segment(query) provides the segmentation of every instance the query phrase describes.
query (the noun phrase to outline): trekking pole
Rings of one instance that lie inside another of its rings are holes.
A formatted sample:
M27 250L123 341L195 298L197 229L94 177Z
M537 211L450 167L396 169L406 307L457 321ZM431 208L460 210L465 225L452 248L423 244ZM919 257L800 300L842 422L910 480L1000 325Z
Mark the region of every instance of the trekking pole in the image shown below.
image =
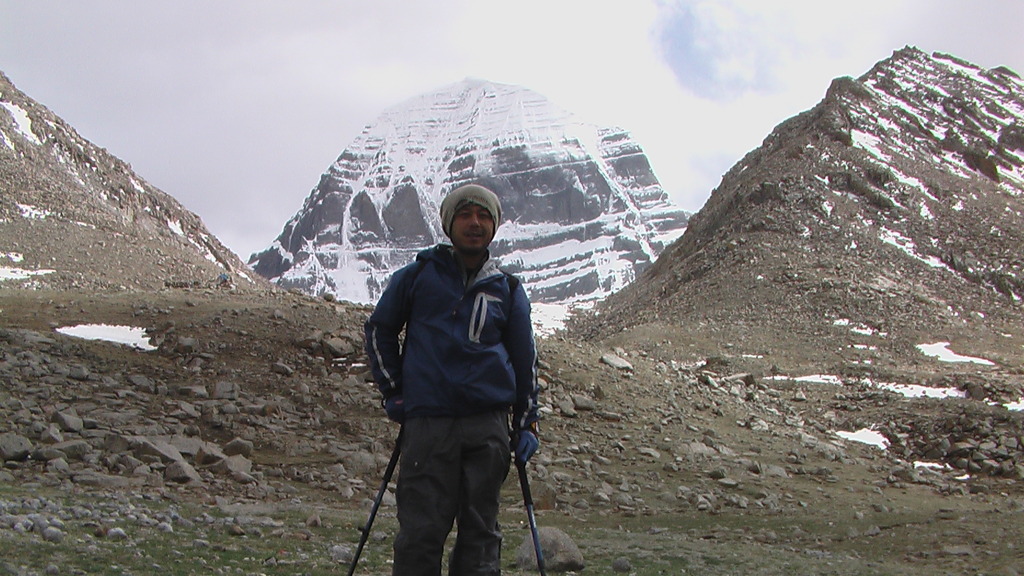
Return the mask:
M534 512L534 506L528 480L526 466L526 462L516 459L515 463L517 468L530 528L532 535L538 568L541 576L546 576L540 539Z
M361 553L368 539L371 527L398 462L401 449L402 433L405 428L400 428L392 454L385 471L383 479L365 525L359 529L362 533L347 576L353 576Z

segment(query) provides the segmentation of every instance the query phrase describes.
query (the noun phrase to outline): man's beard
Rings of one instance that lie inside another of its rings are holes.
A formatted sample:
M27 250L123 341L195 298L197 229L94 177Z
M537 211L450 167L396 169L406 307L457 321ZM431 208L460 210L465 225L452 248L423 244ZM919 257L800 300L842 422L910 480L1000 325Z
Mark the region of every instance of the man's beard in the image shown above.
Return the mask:
M474 247L458 246L454 246L457 253L461 255L473 257L477 257L482 256L487 253L487 247Z

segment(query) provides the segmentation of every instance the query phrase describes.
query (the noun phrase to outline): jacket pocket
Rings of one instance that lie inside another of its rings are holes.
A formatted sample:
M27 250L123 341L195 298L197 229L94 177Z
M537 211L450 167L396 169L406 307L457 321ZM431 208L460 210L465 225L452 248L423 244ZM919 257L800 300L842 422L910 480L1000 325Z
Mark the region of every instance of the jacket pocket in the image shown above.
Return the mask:
M501 341L501 336L506 321L502 299L484 291L480 291L475 294L468 326L468 341L474 344L492 345Z

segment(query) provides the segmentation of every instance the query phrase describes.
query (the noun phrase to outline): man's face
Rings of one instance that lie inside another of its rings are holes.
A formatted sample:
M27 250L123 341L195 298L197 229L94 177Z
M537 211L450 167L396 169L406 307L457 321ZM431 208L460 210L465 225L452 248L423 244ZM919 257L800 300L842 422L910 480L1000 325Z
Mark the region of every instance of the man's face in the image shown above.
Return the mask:
M477 204L469 203L457 210L454 216L451 227L451 236L452 243L456 250L467 255L478 255L483 254L493 238L495 231L494 221L488 210Z

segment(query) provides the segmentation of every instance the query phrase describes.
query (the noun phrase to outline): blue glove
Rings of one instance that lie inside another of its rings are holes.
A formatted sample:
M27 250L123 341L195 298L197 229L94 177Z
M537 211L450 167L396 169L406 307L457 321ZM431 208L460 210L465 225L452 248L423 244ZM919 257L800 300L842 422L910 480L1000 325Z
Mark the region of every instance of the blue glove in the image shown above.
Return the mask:
M404 401L402 395L398 394L390 397L384 401L384 405L385 411L389 419L397 423L402 424L405 418L405 414Z
M514 452L517 463L524 464L529 460L539 447L539 439L531 430L519 430L514 439Z

